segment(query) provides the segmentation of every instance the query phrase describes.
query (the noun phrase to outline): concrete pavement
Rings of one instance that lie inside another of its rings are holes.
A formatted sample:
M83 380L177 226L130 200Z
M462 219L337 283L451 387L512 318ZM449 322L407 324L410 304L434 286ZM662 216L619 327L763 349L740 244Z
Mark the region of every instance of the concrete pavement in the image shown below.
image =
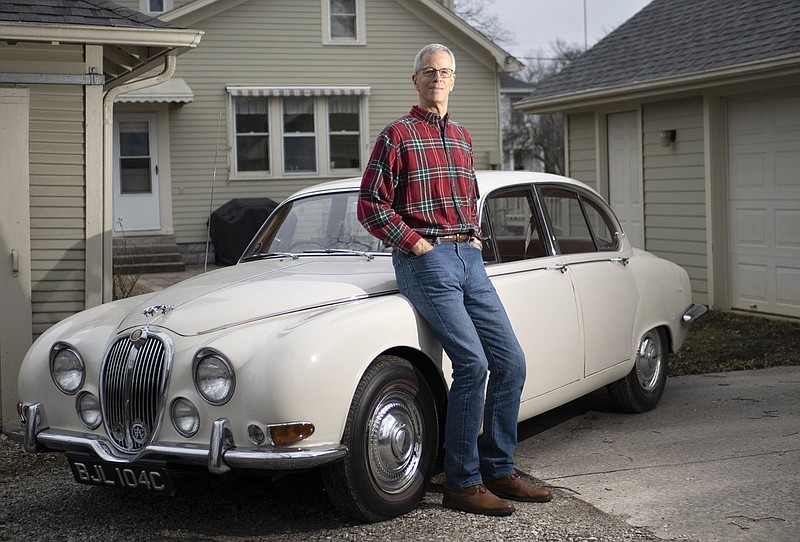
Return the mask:
M605 512L620 516L634 526L647 527L662 538L707 541L795 542L800 539L800 366L670 378L662 401L654 411L637 415L614 414L604 389L522 424L516 458L517 468L556 487L567 488L583 500Z

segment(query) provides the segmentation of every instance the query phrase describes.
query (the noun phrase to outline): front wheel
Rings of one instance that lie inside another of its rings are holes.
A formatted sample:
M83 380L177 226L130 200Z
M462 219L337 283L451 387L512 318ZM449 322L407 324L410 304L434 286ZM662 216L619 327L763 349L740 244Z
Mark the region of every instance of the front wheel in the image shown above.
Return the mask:
M658 404L666 386L668 363L668 350L665 332L659 329L651 329L640 338L637 348L633 368L627 376L609 385L608 389L614 402L622 412L640 413L650 410Z
M359 520L371 522L386 520L406 513L413 509L424 496L435 467L438 445L438 427L435 403L431 391L421 374L407 361L394 356L380 356L366 371L354 394L343 437L349 452L343 461L324 467L322 471L325 486L334 504L343 512Z

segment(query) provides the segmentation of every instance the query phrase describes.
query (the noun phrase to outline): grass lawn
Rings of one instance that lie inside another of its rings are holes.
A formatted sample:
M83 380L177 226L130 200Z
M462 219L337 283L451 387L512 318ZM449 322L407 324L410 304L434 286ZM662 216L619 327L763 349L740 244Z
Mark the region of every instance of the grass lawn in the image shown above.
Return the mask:
M777 366L800 365L800 322L795 320L782 320L731 312L709 311L690 327L686 342L680 351L672 356L670 362L670 375L675 376L752 369L759 369Z

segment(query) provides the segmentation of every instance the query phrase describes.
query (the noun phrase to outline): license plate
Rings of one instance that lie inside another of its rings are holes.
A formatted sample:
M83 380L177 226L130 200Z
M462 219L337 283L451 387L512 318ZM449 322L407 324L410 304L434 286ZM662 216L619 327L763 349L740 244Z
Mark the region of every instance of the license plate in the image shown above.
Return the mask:
M67 454L68 462L76 481L84 484L107 487L116 487L149 492L165 495L175 495L175 489L168 471L163 465L145 462L139 463L111 463L95 459L87 455L79 455Z

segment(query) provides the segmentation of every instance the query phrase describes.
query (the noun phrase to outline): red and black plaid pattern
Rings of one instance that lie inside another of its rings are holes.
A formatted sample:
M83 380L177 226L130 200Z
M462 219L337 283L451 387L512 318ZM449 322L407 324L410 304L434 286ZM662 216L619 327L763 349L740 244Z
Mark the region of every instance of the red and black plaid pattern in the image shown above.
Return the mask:
M409 114L389 124L379 135L362 179L358 212L358 218L368 231L389 246L408 252L421 236L430 237L472 232L479 234L477 207L478 190L474 170L471 136L463 126L449 120L449 114L442 118L415 105Z

